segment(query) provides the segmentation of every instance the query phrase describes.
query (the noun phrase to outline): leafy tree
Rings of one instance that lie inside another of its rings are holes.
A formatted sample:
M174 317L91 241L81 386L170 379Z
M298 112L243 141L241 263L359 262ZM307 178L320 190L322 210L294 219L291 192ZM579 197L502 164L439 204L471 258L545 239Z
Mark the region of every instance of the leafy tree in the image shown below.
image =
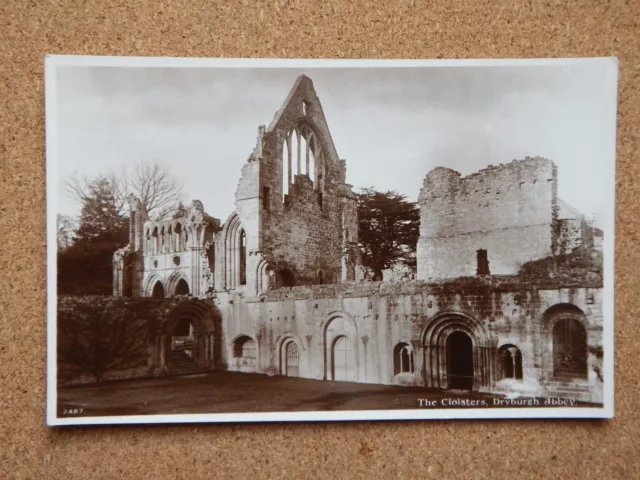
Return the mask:
M87 194L83 199L83 203L79 220L79 226L76 232L77 242L102 242L112 240L119 242L128 239L128 222L125 216L119 211L117 198L113 195L113 182L106 177L100 176L88 186Z
M128 232L129 226L127 198L131 192L138 197L153 218L165 218L176 211L181 212L186 210L180 201L181 195L181 188L171 176L169 170L156 164L139 164L134 167L132 175L125 169L119 175L112 171L91 180L87 179L72 178L67 184L68 191L82 206L76 229L73 233L73 240L67 248L58 248L58 294L108 295L112 293L113 255L116 250L127 245L129 238ZM59 223L59 239L62 240Z
M419 235L419 208L415 202L409 202L405 196L394 191L380 192L371 187L360 190L357 194L359 228L358 232L362 256L363 265L373 271L375 281L382 279L382 271L399 264L415 269L416 265L416 259L415 255L417 242Z
M148 349L156 326L153 320L148 317L147 307L140 302L127 303L122 299L115 299L109 305L99 301L93 302L76 302L71 309L59 305L57 320L57 336L58 376L62 381L83 374L91 374L97 382L101 382L106 373L145 365L148 360Z
M58 293L69 294L97 294L108 295L112 293L112 257L115 250L128 244L128 219L118 211L118 202L113 193L113 185L109 178L101 176L89 184L82 199L82 209L72 243L69 247L58 252Z

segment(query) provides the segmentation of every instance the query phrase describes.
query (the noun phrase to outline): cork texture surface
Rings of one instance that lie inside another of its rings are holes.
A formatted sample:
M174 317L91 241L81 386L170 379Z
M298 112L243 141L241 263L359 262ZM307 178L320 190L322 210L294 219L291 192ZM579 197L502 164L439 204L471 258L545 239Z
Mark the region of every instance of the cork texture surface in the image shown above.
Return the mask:
M640 1L518 1L398 0L390 2L240 1L219 2L181 1L42 2L17 0L0 4L0 239L0 328L0 478L356 478L640 478L638 400L638 301L640 259L636 249L639 178L640 66ZM616 240L615 419L610 421L504 420L153 426L50 428L45 427L46 285L44 110L44 55L65 54L202 57L369 58L504 58L618 56L620 60L617 154Z

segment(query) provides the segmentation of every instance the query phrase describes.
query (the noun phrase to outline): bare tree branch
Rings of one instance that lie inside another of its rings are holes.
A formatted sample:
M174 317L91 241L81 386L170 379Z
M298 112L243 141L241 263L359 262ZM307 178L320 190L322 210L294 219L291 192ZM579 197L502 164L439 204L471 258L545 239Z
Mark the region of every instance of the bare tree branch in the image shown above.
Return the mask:
M71 246L73 238L74 232L77 227L75 220L70 216L58 214L57 217L57 247L59 250L63 250Z
M130 169L124 168L118 172L110 170L105 176L111 186L113 198L115 198L117 210L120 215L127 215L127 199L130 194L137 196L145 207L150 217L156 219L161 219L166 217L177 208L183 198L182 186L173 178L169 169L157 163L147 163L139 162ZM82 204L92 197L88 186L93 182L86 177L80 178L76 174L67 182L66 192Z

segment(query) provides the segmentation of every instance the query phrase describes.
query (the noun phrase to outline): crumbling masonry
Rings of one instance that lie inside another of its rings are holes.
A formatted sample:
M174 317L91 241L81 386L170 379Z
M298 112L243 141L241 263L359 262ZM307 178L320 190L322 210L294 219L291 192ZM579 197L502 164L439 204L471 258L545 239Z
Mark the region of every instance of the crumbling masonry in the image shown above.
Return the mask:
M356 201L351 186L346 183L346 162L339 158L311 79L301 75L269 127L259 127L257 143L242 170L235 196L236 209L223 224L206 214L201 203L194 201L185 217L163 222L150 221L137 198L130 199L131 223L130 245L114 254L114 296L169 298L184 298L166 318L152 348L148 373L217 369L276 374L327 380L409 385L533 395L560 395L598 403L602 401L602 237L578 212L557 197L557 172L553 162L537 157L487 168L464 178L448 168L436 168L427 174L419 198L421 221L416 281L373 283L360 279Z

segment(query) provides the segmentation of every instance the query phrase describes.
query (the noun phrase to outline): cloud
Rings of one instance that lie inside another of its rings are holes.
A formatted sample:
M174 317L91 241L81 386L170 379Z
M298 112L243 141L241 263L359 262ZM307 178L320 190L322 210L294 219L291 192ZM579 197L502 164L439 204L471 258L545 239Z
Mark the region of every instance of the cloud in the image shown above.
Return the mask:
M610 156L612 140L601 135L606 130L611 99L610 92L603 90L605 72L591 66L565 67L514 67L390 69L264 69L61 67L58 76L59 173L63 179L75 171L92 177L105 169L140 160L152 160L173 166L190 196L202 200L210 214L223 219L230 213L241 168L255 144L257 125L268 125L301 72L311 77L323 105L338 153L347 160L348 182L356 187L373 186L380 189L397 190L416 200L424 176L435 166L448 166L466 175L489 164L506 163L513 159L539 155L555 160L559 168L559 195L589 215L602 204L601 180L613 166L602 160ZM63 213L77 212L77 207L61 197Z

